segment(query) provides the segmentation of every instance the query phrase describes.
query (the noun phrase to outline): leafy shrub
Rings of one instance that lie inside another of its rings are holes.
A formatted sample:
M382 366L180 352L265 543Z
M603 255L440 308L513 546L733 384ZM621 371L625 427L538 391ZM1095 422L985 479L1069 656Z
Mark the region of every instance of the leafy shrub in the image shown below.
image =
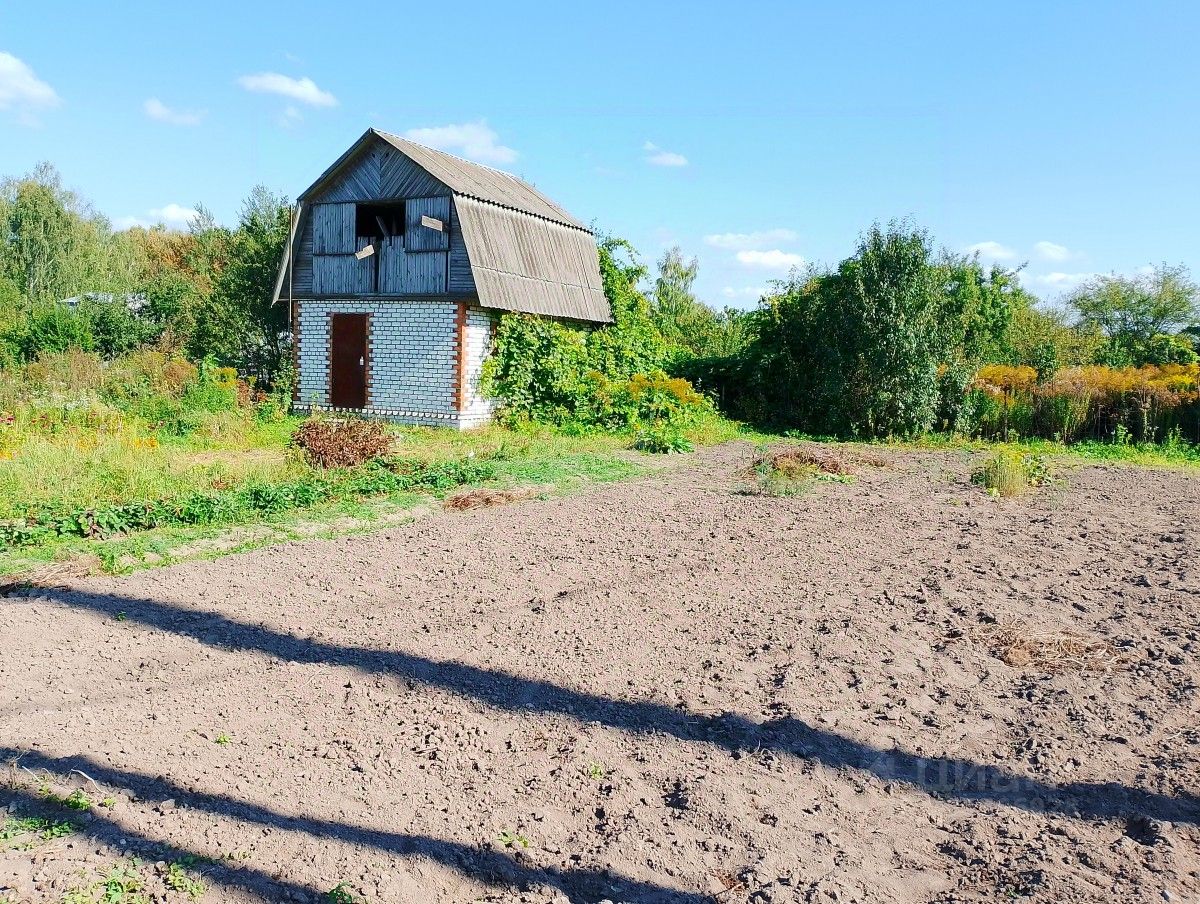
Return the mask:
M639 451L655 454L682 453L693 451L693 445L682 433L678 428L660 424L639 431L635 437L634 448Z
M590 374L587 381L587 401L578 415L585 422L608 429L630 429L640 425L683 424L701 414L712 412L712 406L708 399L696 392L686 380L669 377L660 371L648 375L635 373L629 380L614 381L597 372Z
M320 468L351 467L385 455L391 447L394 437L381 422L363 419L337 419L322 417L310 417L304 421L296 431L293 442L301 450L310 463Z

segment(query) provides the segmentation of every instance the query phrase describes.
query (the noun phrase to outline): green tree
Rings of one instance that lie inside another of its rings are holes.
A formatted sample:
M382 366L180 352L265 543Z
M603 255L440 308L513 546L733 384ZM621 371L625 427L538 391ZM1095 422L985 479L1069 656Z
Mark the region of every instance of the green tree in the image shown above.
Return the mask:
M16 285L30 304L54 302L88 293L127 294L135 288L138 270L136 257L129 246L113 234L107 220L94 211L74 193L64 188L59 175L51 165L42 163L28 176L0 182L0 274Z
M626 240L613 237L602 237L598 244L599 262L604 292L612 310L613 322L605 328L592 330L587 337L589 367L612 379L625 379L637 373L645 374L663 368L669 347L653 318L650 303L637 287L648 272L639 261L633 248Z
M231 232L220 227L203 211L194 226L193 272L212 285L211 291L188 295L190 331L186 341L189 353L196 359L210 358L270 385L285 373L290 349L286 305L272 305L271 300L280 257L289 232L291 211L286 199L258 185L243 204L237 227ZM176 291L186 290L177 284Z
M1101 352L1101 360L1113 366L1136 365L1149 362L1153 337L1178 333L1200 324L1200 291L1186 267L1162 264L1148 273L1131 276L1112 275L1096 277L1084 284L1068 298L1068 304L1076 312L1080 329L1084 331L1097 330L1107 338L1107 345Z

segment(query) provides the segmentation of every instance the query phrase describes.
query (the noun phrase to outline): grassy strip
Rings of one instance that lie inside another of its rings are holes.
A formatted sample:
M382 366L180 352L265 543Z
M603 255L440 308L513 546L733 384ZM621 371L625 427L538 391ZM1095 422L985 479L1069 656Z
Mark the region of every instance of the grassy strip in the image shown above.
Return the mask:
M1101 462L1164 468L1200 468L1200 447L1186 443L1124 443L1088 441L1067 444L1050 440L1024 439L1014 442L1003 442L972 439L943 434L931 434L911 440L886 443L910 448L936 450L955 450L1049 456L1062 460L1090 463Z
M485 461L466 459L431 463L400 461L371 464L360 468L313 474L305 478L279 483L253 483L231 490L195 491L179 498L129 502L116 505L71 509L37 506L24 510L22 519L0 524L0 546L32 546L65 536L97 538L167 526L230 524L242 523L337 499L368 497L415 490L443 490L468 483L477 483L494 477L494 469Z
M303 502L303 492L295 493L295 482L289 481L263 489L262 483L223 491L239 503L196 508L200 511L224 511L225 519L190 524L171 521L157 526L89 537L72 526L64 535L48 530L36 544L0 548L0 575L17 575L64 562L80 562L89 568L118 573L181 561L217 557L291 540L366 532L411 518L417 506L457 486L483 484L502 486L539 484L549 493L567 493L582 485L623 480L647 471L646 461L625 451L630 438L606 434L568 437L543 428L519 432L496 427L470 433L412 428L397 430L397 452L404 457L391 470L376 466L337 472L312 472L315 480L327 480L321 499L288 507L283 502ZM720 429L736 434L735 426Z

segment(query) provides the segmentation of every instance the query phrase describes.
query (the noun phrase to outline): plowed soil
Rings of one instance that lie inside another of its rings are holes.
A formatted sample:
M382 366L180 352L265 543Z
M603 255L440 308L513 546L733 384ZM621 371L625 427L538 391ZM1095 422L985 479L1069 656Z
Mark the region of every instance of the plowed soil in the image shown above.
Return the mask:
M59 901L134 854L152 900L187 901L164 883L168 863L179 862L207 885L203 901L322 901L333 887L369 902L1194 901L1200 896L1200 557L1200 478L1185 473L1097 465L1066 469L1060 482L1012 500L989 499L968 477L979 461L964 453L889 452L885 462L850 461L853 483L820 481L796 497L757 496L743 478L751 448L736 443L688 456L653 476L564 497L437 514L375 534L278 546L227 558L25 592L0 600L0 800L12 817L53 811L76 822L73 835L0 839L0 901ZM91 809L64 810L51 795L87 794Z

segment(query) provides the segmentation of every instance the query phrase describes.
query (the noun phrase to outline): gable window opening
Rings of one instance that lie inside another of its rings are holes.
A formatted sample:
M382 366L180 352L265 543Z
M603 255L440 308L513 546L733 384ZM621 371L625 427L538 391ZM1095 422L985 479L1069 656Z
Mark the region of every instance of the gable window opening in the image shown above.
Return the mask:
M380 294L380 253L389 239L396 239L402 246L405 226L405 205L403 201L385 203L361 203L355 205L355 233L357 241L357 254L370 258L372 289L373 294Z

